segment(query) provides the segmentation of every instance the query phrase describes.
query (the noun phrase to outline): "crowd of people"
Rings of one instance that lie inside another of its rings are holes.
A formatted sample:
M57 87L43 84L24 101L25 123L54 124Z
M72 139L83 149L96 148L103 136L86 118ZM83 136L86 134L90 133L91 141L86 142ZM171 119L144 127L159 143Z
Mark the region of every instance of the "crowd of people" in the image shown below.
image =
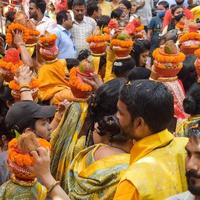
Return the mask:
M200 62L200 3L196 0L111 0L72 0L64 1L27 0L23 1L2 1L1 10L0 59L0 200L43 200L47 199L58 200L140 200L200 200Z

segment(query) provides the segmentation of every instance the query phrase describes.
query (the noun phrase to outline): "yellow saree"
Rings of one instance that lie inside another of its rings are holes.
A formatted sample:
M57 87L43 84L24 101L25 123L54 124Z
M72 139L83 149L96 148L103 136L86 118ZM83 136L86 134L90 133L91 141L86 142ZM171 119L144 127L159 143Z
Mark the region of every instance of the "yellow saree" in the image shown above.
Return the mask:
M53 156L51 162L51 171L54 177L61 182L61 185L63 189L67 192L68 192L67 178L70 165L73 159L78 152L84 148L85 144L85 136L80 137L79 139L79 134L82 128L85 121L85 119L87 115L87 110L88 106L86 102L83 102L79 103L73 103L70 107L68 112L64 115L62 120L60 124L51 137L52 150L52 154Z
M47 189L38 182L31 186L26 186L18 184L15 183L10 180L1 185L0 190L0 200L38 200L46 200L47 194Z
M69 195L71 200L80 200L78 199L87 200L109 200L113 199L116 189L117 185L120 180L121 176L125 171L128 167L130 158L130 154L125 153L116 155L108 156L100 160L95 161L94 156L95 151L100 147L105 144L97 144L99 145L94 145L87 148L78 153L71 164L68 179Z

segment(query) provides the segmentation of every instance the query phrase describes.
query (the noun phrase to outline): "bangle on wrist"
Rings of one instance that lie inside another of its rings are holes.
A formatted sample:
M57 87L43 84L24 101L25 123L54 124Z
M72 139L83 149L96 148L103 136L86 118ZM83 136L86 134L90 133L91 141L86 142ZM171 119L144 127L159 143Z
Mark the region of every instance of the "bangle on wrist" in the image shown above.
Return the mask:
M48 194L52 192L52 191L56 186L60 184L60 181L55 181L52 185L51 184L49 188L47 188L47 192Z
M20 90L24 88L26 88L30 89L30 88L29 84L24 84L20 85Z
M26 92L30 92L32 90L29 89L25 89L27 90L20 90L20 93Z

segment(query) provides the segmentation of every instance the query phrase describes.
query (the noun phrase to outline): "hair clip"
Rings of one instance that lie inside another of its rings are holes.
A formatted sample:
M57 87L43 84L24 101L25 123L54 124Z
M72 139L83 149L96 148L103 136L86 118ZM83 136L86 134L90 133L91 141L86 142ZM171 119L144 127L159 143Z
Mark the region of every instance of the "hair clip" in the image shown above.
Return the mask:
M128 86L132 85L131 84L131 81L129 81L125 84Z
M119 66L119 67L123 65L122 62L114 62L114 66Z

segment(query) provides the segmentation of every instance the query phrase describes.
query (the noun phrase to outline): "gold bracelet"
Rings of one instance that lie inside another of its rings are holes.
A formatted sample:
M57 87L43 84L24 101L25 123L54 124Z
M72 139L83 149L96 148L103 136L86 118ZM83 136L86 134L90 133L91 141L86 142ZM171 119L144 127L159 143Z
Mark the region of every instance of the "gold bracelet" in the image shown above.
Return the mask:
M47 188L47 193L50 193L56 186L60 184L60 181L55 181L49 188L48 190Z

